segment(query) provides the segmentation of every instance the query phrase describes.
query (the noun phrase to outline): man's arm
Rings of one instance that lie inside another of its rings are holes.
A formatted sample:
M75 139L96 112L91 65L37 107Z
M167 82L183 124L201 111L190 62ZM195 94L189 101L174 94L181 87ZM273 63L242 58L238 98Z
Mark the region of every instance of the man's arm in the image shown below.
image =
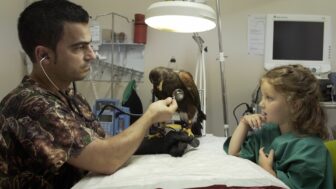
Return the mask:
M68 163L76 167L87 170L99 173L110 174L114 173L117 170L126 162L137 149L142 141L149 128L153 123L158 122L168 121L176 110L177 106L176 101L169 98L168 99L155 102L151 104L147 111L131 126L119 134L115 136L105 139L97 139L93 141L84 148L81 152L79 156L75 157L71 157L68 161Z

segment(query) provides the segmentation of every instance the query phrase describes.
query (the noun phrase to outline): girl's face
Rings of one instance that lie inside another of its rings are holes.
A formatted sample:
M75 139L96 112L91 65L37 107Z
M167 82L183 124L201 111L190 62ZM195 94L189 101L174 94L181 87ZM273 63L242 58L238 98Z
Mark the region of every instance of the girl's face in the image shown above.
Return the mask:
M284 124L288 124L288 119L290 115L289 107L285 97L282 94L275 90L275 88L266 80L268 79L264 79L261 84L261 88L262 98L259 104L261 108L262 112L262 114L266 116L266 122L279 124L280 126Z

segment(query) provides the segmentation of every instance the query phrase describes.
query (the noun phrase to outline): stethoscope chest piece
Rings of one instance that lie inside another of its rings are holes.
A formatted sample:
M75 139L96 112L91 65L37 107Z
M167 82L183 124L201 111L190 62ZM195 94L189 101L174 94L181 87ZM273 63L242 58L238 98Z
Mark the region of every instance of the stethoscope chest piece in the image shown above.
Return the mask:
M183 90L178 88L179 89L176 89L174 90L172 95L175 100L176 98L176 102L177 100L178 102L183 100L184 98L184 91Z

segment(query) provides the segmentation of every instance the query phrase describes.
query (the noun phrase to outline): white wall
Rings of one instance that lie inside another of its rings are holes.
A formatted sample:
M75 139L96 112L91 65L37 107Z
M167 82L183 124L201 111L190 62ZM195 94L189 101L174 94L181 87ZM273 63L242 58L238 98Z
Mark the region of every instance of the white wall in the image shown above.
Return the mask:
M0 2L0 29L0 61L1 59L0 68L0 100L21 81L22 77L25 72L25 70L20 52L21 47L17 35L17 19L20 13L24 7L24 2L21 0L5 0Z
M331 0L226 0L221 0L224 54L228 57L225 62L225 72L227 92L229 123L232 132L236 125L232 113L233 108L241 102L250 102L252 93L259 79L263 72L263 56L253 56L247 54L247 18L249 14L285 13L306 14L316 14L329 15L332 17L333 31L332 71L336 71L335 59L336 53L335 37L336 15L335 9L336 5L336 1ZM190 34L178 34L158 31L148 28L147 43L145 49L145 82L138 86L138 92L145 108L150 102L151 98L150 94L151 86L147 78L150 70L157 66L166 66L171 56L175 56L179 68L194 72L197 52L197 47ZM0 65L1 99L12 88L17 85L23 74L22 62L19 57L19 48L16 31L16 19L18 14L22 9L25 3L20 3L20 0L8 0L0 2L2 28L0 31L2 41L1 46L1 57L3 62ZM218 54L218 43L216 30L200 33L209 49L206 62L207 66L207 83L208 91L207 98L207 104L208 132L218 135L223 135L223 119L219 64L216 59ZM94 16L100 14L111 12L116 12L133 19L135 13L144 13L149 5L158 0L115 0L111 1L103 0L72 0L88 10L90 14ZM79 90L85 94L91 103L93 100L93 94L88 83L83 82L79 84ZM116 31L125 31L129 41L132 37L132 28L120 22L116 24ZM109 83L98 83L99 96L109 96ZM106 27L111 27L111 22L110 18L106 17L103 22ZM210 6L215 7L215 0L207 0ZM13 70L14 74L8 74Z

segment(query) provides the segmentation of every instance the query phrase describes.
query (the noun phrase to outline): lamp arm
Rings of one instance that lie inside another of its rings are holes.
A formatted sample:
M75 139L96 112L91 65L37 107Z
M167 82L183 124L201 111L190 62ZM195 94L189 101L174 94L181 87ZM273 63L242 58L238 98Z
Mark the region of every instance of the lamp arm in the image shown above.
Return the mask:
M224 63L225 59L223 51L222 40L222 36L221 31L222 33L221 23L221 19L220 0L216 0L216 5L217 27L219 51L219 59L221 76L221 80L222 98L223 113L224 123L224 136L228 137L229 135L229 129L230 129L228 124L227 107L226 88L225 82L226 84L224 72L225 72L225 67Z
M201 53L203 51L203 47L204 41L200 35L196 32L194 32L192 37L197 44L199 48L199 49Z

